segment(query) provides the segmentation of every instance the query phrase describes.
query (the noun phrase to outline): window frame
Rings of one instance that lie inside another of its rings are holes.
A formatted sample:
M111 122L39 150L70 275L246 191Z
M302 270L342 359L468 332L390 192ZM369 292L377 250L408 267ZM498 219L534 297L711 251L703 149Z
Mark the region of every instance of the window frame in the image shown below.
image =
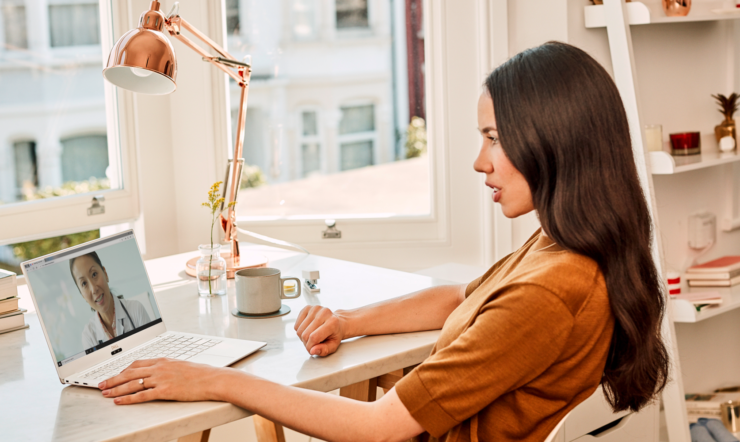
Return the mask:
M27 241L100 228L107 225L134 221L139 216L139 195L137 169L136 140L133 113L134 107L133 98L130 93L123 93L104 81L104 95L109 156L109 163L113 172L121 176L112 178L121 182L121 189L103 190L93 193L52 198L30 202L20 202L0 205L0 225L4 225L0 245ZM117 2L113 0L99 0L99 8L101 31L101 43L99 48L104 64L118 35L129 29L131 20L126 2ZM87 211L94 195L104 195L105 214L88 216ZM66 48L48 48L55 51Z
M430 0L425 0L424 27L430 31L426 33L425 58L429 74L425 85L427 101L428 150L430 154L430 214L418 216L401 216L390 218L353 218L337 219L337 226L342 232L342 239L334 242L322 238L321 231L326 228L322 219L239 220L239 227L303 245L313 252L353 259L368 248L379 250L386 249L400 249L411 252L409 246L422 248L427 258L433 258L434 254L429 254L429 246L444 249L462 247L462 242L453 245L453 237L462 235L466 237L464 242L477 242L474 248L481 248L479 219L475 214L480 214L479 206L482 201L483 185L478 186L479 178L473 175L472 162L478 143L478 135L475 131L474 112L468 122L471 128L463 141L471 148L470 162L465 164L464 174L466 183L476 183L470 194L464 198L458 198L456 205L470 208L473 226L464 233L451 231L451 224L459 215L450 213L452 207L449 188L450 174L458 175L457 165L452 171L446 146L453 125L449 120L448 104L455 88L454 80L444 77L447 70L445 61L449 48L444 39L454 38L455 31L448 24L451 20L444 4ZM377 7L375 0L369 0L370 30L373 30L373 10ZM398 253L393 258L394 262L405 259L408 253ZM462 48L467 44L460 37L453 44ZM479 5L477 1L466 9L477 9ZM374 258L365 255L364 262L372 262ZM471 262L469 255L458 262ZM472 87L476 92L480 83L473 83ZM482 82L484 74L480 74L476 80ZM385 265L392 266L387 260Z

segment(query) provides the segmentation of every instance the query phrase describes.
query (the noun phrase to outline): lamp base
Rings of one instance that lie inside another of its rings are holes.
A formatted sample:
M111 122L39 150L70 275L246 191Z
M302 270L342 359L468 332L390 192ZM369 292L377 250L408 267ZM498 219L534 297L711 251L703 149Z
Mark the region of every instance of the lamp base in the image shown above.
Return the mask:
M248 268L258 268L267 267L268 259L264 255L256 254L248 254L240 256L240 263L238 266L234 266L232 257L230 252L222 252L221 257L225 259L227 266L227 279L234 279L237 271ZM193 277L196 277L196 264L199 258L198 256L187 261L185 270L187 274Z

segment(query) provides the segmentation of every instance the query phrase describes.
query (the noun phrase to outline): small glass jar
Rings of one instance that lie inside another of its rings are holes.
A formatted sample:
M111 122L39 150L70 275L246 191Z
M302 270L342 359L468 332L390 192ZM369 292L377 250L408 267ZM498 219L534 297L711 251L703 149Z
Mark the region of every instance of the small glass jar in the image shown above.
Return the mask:
M198 292L201 297L211 297L219 295L226 295L227 291L226 269L227 270L226 262L221 256L220 252L221 244L215 244L212 246L209 244L199 245L199 251L201 255L196 265L196 271L198 282Z

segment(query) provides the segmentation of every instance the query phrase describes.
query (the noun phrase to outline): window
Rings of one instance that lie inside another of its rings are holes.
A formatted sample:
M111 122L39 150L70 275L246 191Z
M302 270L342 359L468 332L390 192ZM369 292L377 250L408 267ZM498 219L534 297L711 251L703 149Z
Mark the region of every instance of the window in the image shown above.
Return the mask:
M339 128L340 152L341 163L340 164L340 170L349 170L369 166L374 164L374 150L375 128L374 105L363 105L365 106L341 107L341 113L342 115Z
M292 26L293 36L298 40L309 40L316 37L316 5L315 0L293 0L291 15L292 15Z
M366 28L369 26L368 15L368 0L336 0L336 25L337 29L356 28Z
M133 103L129 96L117 93L102 77L103 53L107 53L115 42L114 37L129 29L129 7L115 0L97 2L89 0L50 0L40 3L45 7L19 9L18 5L37 3L0 0L0 22L3 26L1 38L8 42L28 41L31 50L0 50L0 226L0 245L31 241L134 220L138 215L138 197L135 149L121 149L121 146L135 146L132 123L119 117L133 118ZM24 22L43 24L49 32L49 38L27 38ZM93 194L105 196L104 213L88 212ZM116 8L116 23L112 20L111 8ZM4 26L11 20L19 26ZM63 47L74 45L72 52Z
M321 149L318 128L318 119L316 111L302 111L301 149L302 165L302 176L307 177L315 174L321 171Z
M36 154L36 144L32 140L13 143L13 148L15 172L15 192L11 193L9 188L4 193L12 196L4 199L6 202L14 201L21 198L26 194L33 193L38 185L38 164Z
M227 35L239 35L240 31L239 6L239 0L226 0L226 19Z
M0 13L2 16L2 21L4 32L4 41L6 50L15 50L28 48L28 41L26 27L26 10L23 0L2 0L0 3Z
M50 38L51 47L79 46L88 45L96 45L100 44L100 36L99 13L98 4L53 4L49 6L49 16Z

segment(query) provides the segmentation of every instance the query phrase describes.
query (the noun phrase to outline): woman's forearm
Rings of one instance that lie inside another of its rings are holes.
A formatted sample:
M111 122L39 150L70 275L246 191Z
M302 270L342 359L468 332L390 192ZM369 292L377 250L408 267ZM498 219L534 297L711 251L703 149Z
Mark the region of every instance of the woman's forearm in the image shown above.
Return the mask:
M299 432L325 440L338 441L404 441L420 433L424 430L412 417L393 390L376 402L368 403L349 399L329 394L280 385L236 370L227 369L220 378L215 399L232 403Z
M359 336L441 329L450 313L465 299L465 285L449 285L429 288L400 297L352 310L339 310L334 313L344 319L346 324L344 339Z

